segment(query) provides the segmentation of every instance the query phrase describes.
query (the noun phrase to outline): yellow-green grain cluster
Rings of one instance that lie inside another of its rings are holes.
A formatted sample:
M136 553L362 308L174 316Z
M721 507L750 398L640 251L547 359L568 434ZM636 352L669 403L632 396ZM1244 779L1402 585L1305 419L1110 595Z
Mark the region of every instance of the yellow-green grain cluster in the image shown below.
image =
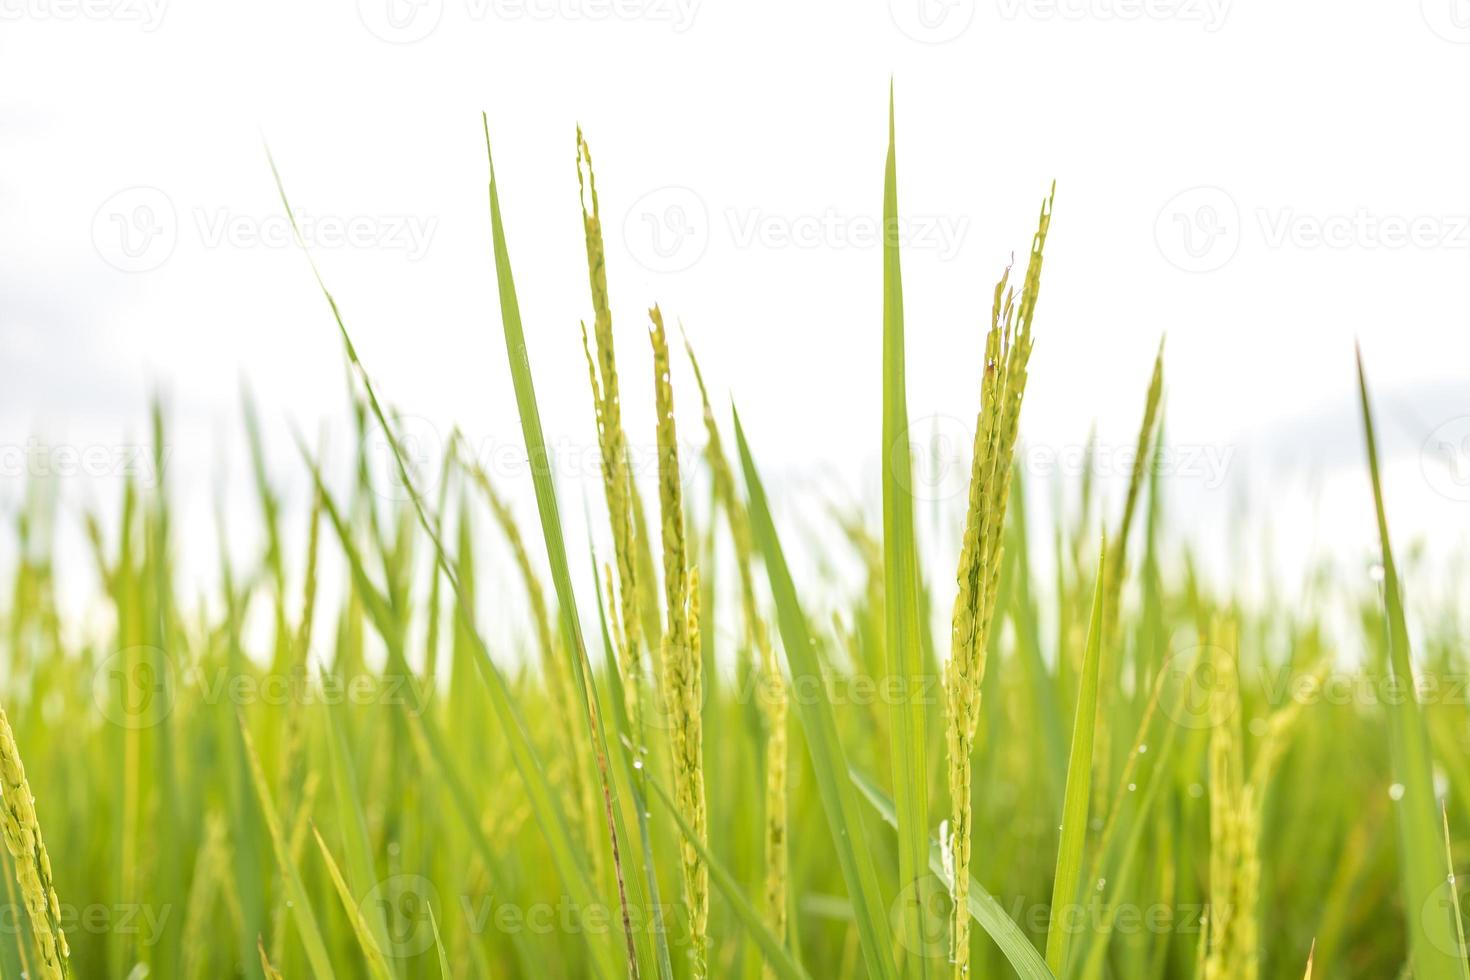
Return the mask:
M53 883L51 865L35 810L35 803L7 715L0 707L0 828L13 863L16 878L35 941L37 974L45 980L60 980L65 976L70 951L61 923L61 909Z
M971 761L986 663L986 652L999 584L1004 526L1021 405L1027 378L1026 368L1033 344L1031 330L1053 200L1050 195L1043 203L1018 303L1009 283L1009 267L994 290L990 328L987 334L981 388L981 403L976 422L970 488L957 576L958 587L952 619L951 652L945 677L949 784L952 805L948 839L954 879L951 956L957 978L968 974L970 917L967 909L971 839Z
M611 626L623 682L625 706L640 741L643 730L642 667L638 573L638 507L628 462L626 437L622 425L620 399L598 198L589 148L579 128L577 135L578 172L589 280L594 310L593 332L595 354L584 322L582 326L582 337L594 402L605 497L612 531L619 602Z
M668 724L676 802L701 842L708 839L703 767L702 688L697 571L688 566L680 470L667 338L662 315L657 305L649 311L654 364L659 490L663 550L666 626L662 643L661 688ZM682 850L685 889L690 920L695 974L702 977L707 969L708 873L693 843L686 842Z

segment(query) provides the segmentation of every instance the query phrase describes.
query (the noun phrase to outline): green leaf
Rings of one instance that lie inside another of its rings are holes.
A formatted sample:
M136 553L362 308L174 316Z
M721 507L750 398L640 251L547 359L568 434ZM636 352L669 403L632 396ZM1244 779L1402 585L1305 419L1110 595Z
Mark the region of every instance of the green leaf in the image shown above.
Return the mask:
M358 902L326 844L319 831L313 826L312 831L335 889L342 903L371 975L379 980L388 980L393 976L384 957L384 947L373 931L374 927L363 913L362 903ZM376 918L382 918L380 911Z
M1463 980L1465 973L1464 953L1454 942L1460 928L1457 902L1441 900L1445 874L1440 845L1440 826L1436 814L1430 750L1425 720L1415 692L1407 697L1386 698L1390 729L1389 747L1394 778L1404 791L1392 806L1400 843L1401 878L1414 975L1419 980ZM1399 577L1391 549L1379 469L1376 437L1360 349L1357 355L1359 387L1368 462L1382 554L1383 581L1388 630L1389 666L1394 681L1401 690L1416 692L1408 632Z
M928 826L925 708L921 694L931 688L926 682L917 551L914 527L909 427L906 397L904 326L899 246L893 94L890 89L889 134L883 201L883 400L882 448L885 608L888 689L898 694L890 699L890 751L897 802L900 891L917 887L926 865ZM917 941L900 943L907 951L907 975L927 977L928 963L916 938L922 934L919 903L904 902L900 929Z
M749 496L752 530L763 555L778 614L778 623L794 685L807 685L815 696L796 698L817 784L843 876L850 894L864 960L871 978L893 978L892 939L884 910L878 879L844 750L839 739L834 709L829 699L819 659L786 562L747 440L737 412L734 421L738 447Z
M810 980L809 976L765 923L762 916L751 904L744 894L743 887L698 837L693 828L681 814L666 790L651 776L646 782L655 790L655 795L678 824L684 841L692 845L710 871L711 878L726 897L744 927L765 955L766 962L777 976L790 980Z
M560 613L560 621L578 691L587 710L588 737L592 739L598 759L606 810L609 814L611 847L625 929L631 973L637 975L639 961L652 966L657 954L646 929L630 928L627 890L632 889L632 902L646 908L647 899L638 876L625 877L621 863L621 850L632 841L623 820L617 787L608 769L608 743L577 610L548 451L543 433L503 225L486 116L482 115L490 173L489 196L493 248L503 330L522 429L531 468L540 521Z
M1085 842L1089 812L1094 738L1097 726L1099 663L1103 629L1102 624L1106 547L1105 538L1099 550L1098 570L1093 593L1091 615L1071 744L1063 809L1062 831L1058 849L1046 950L1046 961L1053 973L1062 974L1066 963L1070 937L1065 927L1067 909L1077 899L1083 846Z
M1022 980L1055 980L1055 976L1020 927L1010 918L1005 909L983 886L972 877L967 905L972 918L991 938ZM851 779L887 824L897 827L897 818L893 803L883 793L881 789L859 770L851 769ZM952 874L946 867L945 852L939 841L931 837L929 843L928 867L953 892Z
M290 910L315 976L329 980L335 976L318 923L312 910L309 897L293 858L278 816L275 811L267 781L243 717L239 717L239 725L250 772L271 843L291 901Z

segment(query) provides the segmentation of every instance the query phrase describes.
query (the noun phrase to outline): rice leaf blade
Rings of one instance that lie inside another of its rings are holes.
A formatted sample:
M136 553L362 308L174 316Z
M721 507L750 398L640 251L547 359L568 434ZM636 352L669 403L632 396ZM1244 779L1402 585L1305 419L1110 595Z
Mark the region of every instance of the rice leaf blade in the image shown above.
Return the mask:
M1090 621L1068 765L1062 824L1051 902L1046 949L1047 964L1054 973L1061 975L1066 965L1070 936L1063 926L1069 906L1077 899L1082 855L1089 817L1094 737L1098 723L1097 716L1100 650L1103 630L1103 603L1107 548L1105 539L1100 550Z
M818 788L852 904L864 960L871 977L893 979L892 939L881 896L879 883L844 751L839 738L834 709L827 694L821 667L770 512L765 493L737 411L734 420L737 443L748 494L752 527L763 554L778 614L778 622L793 684L809 684L815 696L797 699Z
M899 885L901 893L918 887L926 865L928 826L925 706L921 693L927 690L919 588L919 569L914 524L908 410L906 396L904 326L899 244L893 95L890 90L889 139L885 170L883 209L883 396L882 453L886 652L889 689L898 693L890 699L890 748L897 805L899 850ZM928 977L928 962L917 939L922 933L919 902L903 902L900 943L907 950L905 976Z

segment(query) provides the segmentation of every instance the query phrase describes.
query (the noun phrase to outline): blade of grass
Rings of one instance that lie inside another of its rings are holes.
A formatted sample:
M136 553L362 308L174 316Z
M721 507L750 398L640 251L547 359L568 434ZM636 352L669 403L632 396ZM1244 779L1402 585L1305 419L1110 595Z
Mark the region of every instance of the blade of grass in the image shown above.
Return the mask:
M314 974L319 978L330 980L335 976L319 925L311 908L310 897L301 878L273 804L268 783L243 716L238 719L248 765L269 837L291 901L292 916Z
M373 887L376 880L366 820L356 786L356 779L346 738L336 715L342 710L341 701L329 700L323 709L327 722L328 758L345 847L347 869L357 894L364 894ZM386 920L381 905L372 902L367 921L371 935L380 950L388 950L392 948Z
M743 887L715 856L684 817L668 792L651 776L647 782L655 790L655 795L678 824L684 840L693 846L708 869L716 885L726 897L744 927L760 948L775 975L790 980L810 980L809 975L792 957L780 940L765 923L760 913L753 907L744 893Z
M928 691L921 634L918 558L914 527L908 409L906 399L905 351L896 182L896 149L893 94L890 86L889 139L885 169L883 205L883 392L882 456L886 651L889 689L900 693L890 700L890 750L897 803L900 890L916 888L926 865L928 826L925 708L921 692ZM907 951L905 975L927 977L929 967L917 937L922 936L919 903L904 902L900 941ZM903 942L905 934L915 941Z
M431 904L427 904L427 909L436 949L441 980L451 980L452 974L435 915Z
M1078 895L1081 860L1089 816L1094 737L1098 722L1097 717L1100 648L1102 643L1106 542L1104 537L1099 553L1098 570L1093 594L1091 615L1067 771L1061 838L1059 844L1051 902L1045 959L1052 972L1061 975L1066 964L1070 936L1064 925L1068 910Z
M1376 438L1361 350L1357 351L1357 369L1366 447L1381 549L1391 674L1410 696L1395 699L1386 707L1391 727L1390 752L1395 780L1404 790L1393 807L1399 832L1401 871L1413 970L1418 980L1463 980L1465 960L1445 947L1459 926L1443 903L1430 901L1446 877L1439 852L1439 822L1435 816L1432 764L1426 727L1414 682L1410 643L1397 567L1392 554L1379 469ZM1450 902L1456 918L1459 910Z
M629 839L608 767L608 745L575 600L549 457L540 417L504 231L488 129L488 117L482 115L489 173L489 199L493 250L503 330L523 435L531 465L535 495L549 564L558 601L562 628L579 693L586 708L588 731L596 749L631 975L638 977L640 960L652 963L655 954L645 930L633 930L629 915L628 881L621 868L621 843ZM646 902L640 881L635 876L631 885L638 901Z
M1021 980L1055 980L1054 975L1026 935L1010 917L1000 902L972 877L966 905L971 917L994 941ZM851 779L882 819L891 826L896 826L897 817L893 804L874 782L857 769L851 769ZM944 849L938 840L930 837L928 863L932 872L953 891L952 875L947 863Z
M477 668L486 685L542 830L566 884L583 910L597 908L595 889L573 843L558 802L509 687L460 602L459 609L475 650ZM370 407L389 443L403 488L407 490L419 523L433 544L436 559L457 597L463 598L459 584L437 530L437 523L431 520L404 458L404 453L388 421L366 371L356 353L340 311L304 243L273 160L271 166L282 201L297 240L330 307L351 364L364 389ZM574 649L582 653L574 669L585 700L587 682L582 675L583 650L570 596L570 587L563 556L559 575L554 558L552 563L563 608L564 625L570 621L577 641ZM582 932L600 973L610 977L619 972L605 944L588 929ZM632 975L637 976L638 970L621 869L617 875ZM603 776L615 868L619 862L617 833L613 828L614 806L603 761ZM496 231L497 257L505 250L491 170L492 222ZM411 673L394 643L388 642L390 654L399 657L398 667L406 678ZM508 284L508 260L502 280L502 295ZM341 520L333 514L340 535L346 541ZM567 593L562 595L562 577L567 579ZM542 440L542 454L531 458L547 460ZM317 472L317 489L326 492ZM590 713L596 701L586 698ZM396 635L392 630L385 632L385 640ZM510 284L512 305L515 298ZM605 740L601 758L605 758ZM488 153L488 122L486 127Z
M384 957L383 949L373 931L373 927L363 913L362 904L354 899L353 893L320 833L313 824L312 831L334 887L342 903L348 919L366 962L369 974L379 980L388 980L393 976Z
M841 869L850 896L863 955L870 978L894 978L891 937L872 854L868 846L859 807L822 670L768 506L767 500L737 411L733 415L738 448L747 487L752 528L764 558L778 614L778 621L793 685L809 685L815 696L797 699L813 769Z

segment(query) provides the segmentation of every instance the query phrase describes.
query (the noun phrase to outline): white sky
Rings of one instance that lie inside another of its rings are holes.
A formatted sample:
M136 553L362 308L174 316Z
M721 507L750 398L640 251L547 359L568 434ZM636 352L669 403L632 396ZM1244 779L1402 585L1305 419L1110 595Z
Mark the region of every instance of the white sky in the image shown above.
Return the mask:
M859 498L876 482L880 401L881 259L871 232L880 205L889 77L897 87L901 211L912 221L904 262L911 414L972 419L989 290L1010 252L1024 255L1048 181L1059 181L1022 435L1043 452L1081 445L1094 419L1104 446L1131 446L1154 348L1166 332L1169 442L1228 464L1223 483L1197 469L1173 475L1175 529L1210 543L1221 563L1245 543L1229 515L1272 524L1273 561L1290 572L1318 553L1361 562L1373 528L1354 399L1353 340L1362 340L1379 406L1394 530L1447 554L1463 546L1470 520L1470 394L1470 187L1464 176L1470 135L1458 110L1470 79L1470 16L1462 0L1393 4L1203 0L897 0L868 3L664 0L364 0L357 3L0 0L0 441L9 453L1 496L9 513L20 494L14 449L36 434L55 444L111 448L144 435L149 392L166 392L187 549L200 570L213 563L211 486L228 481L230 513L249 514L238 406L242 377L256 391L284 489L304 493L288 423L312 434L329 417L341 442L345 400L339 341L302 256L286 246L261 137L269 141L299 215L316 222L317 258L384 393L441 434L459 422L481 447L519 444L490 262L480 109L489 110L508 234L548 437L572 458L594 439L577 321L590 315L573 160L574 124L585 126L598 168L628 422L635 444L653 439L644 309L654 301L689 328L718 400L733 391L765 469L778 480L831 471ZM74 508L117 498L121 483L111 471L64 481ZM682 408L694 409L692 380L681 364L675 376ZM562 508L577 525L582 503L571 489ZM335 242L333 223L350 225L353 242Z

